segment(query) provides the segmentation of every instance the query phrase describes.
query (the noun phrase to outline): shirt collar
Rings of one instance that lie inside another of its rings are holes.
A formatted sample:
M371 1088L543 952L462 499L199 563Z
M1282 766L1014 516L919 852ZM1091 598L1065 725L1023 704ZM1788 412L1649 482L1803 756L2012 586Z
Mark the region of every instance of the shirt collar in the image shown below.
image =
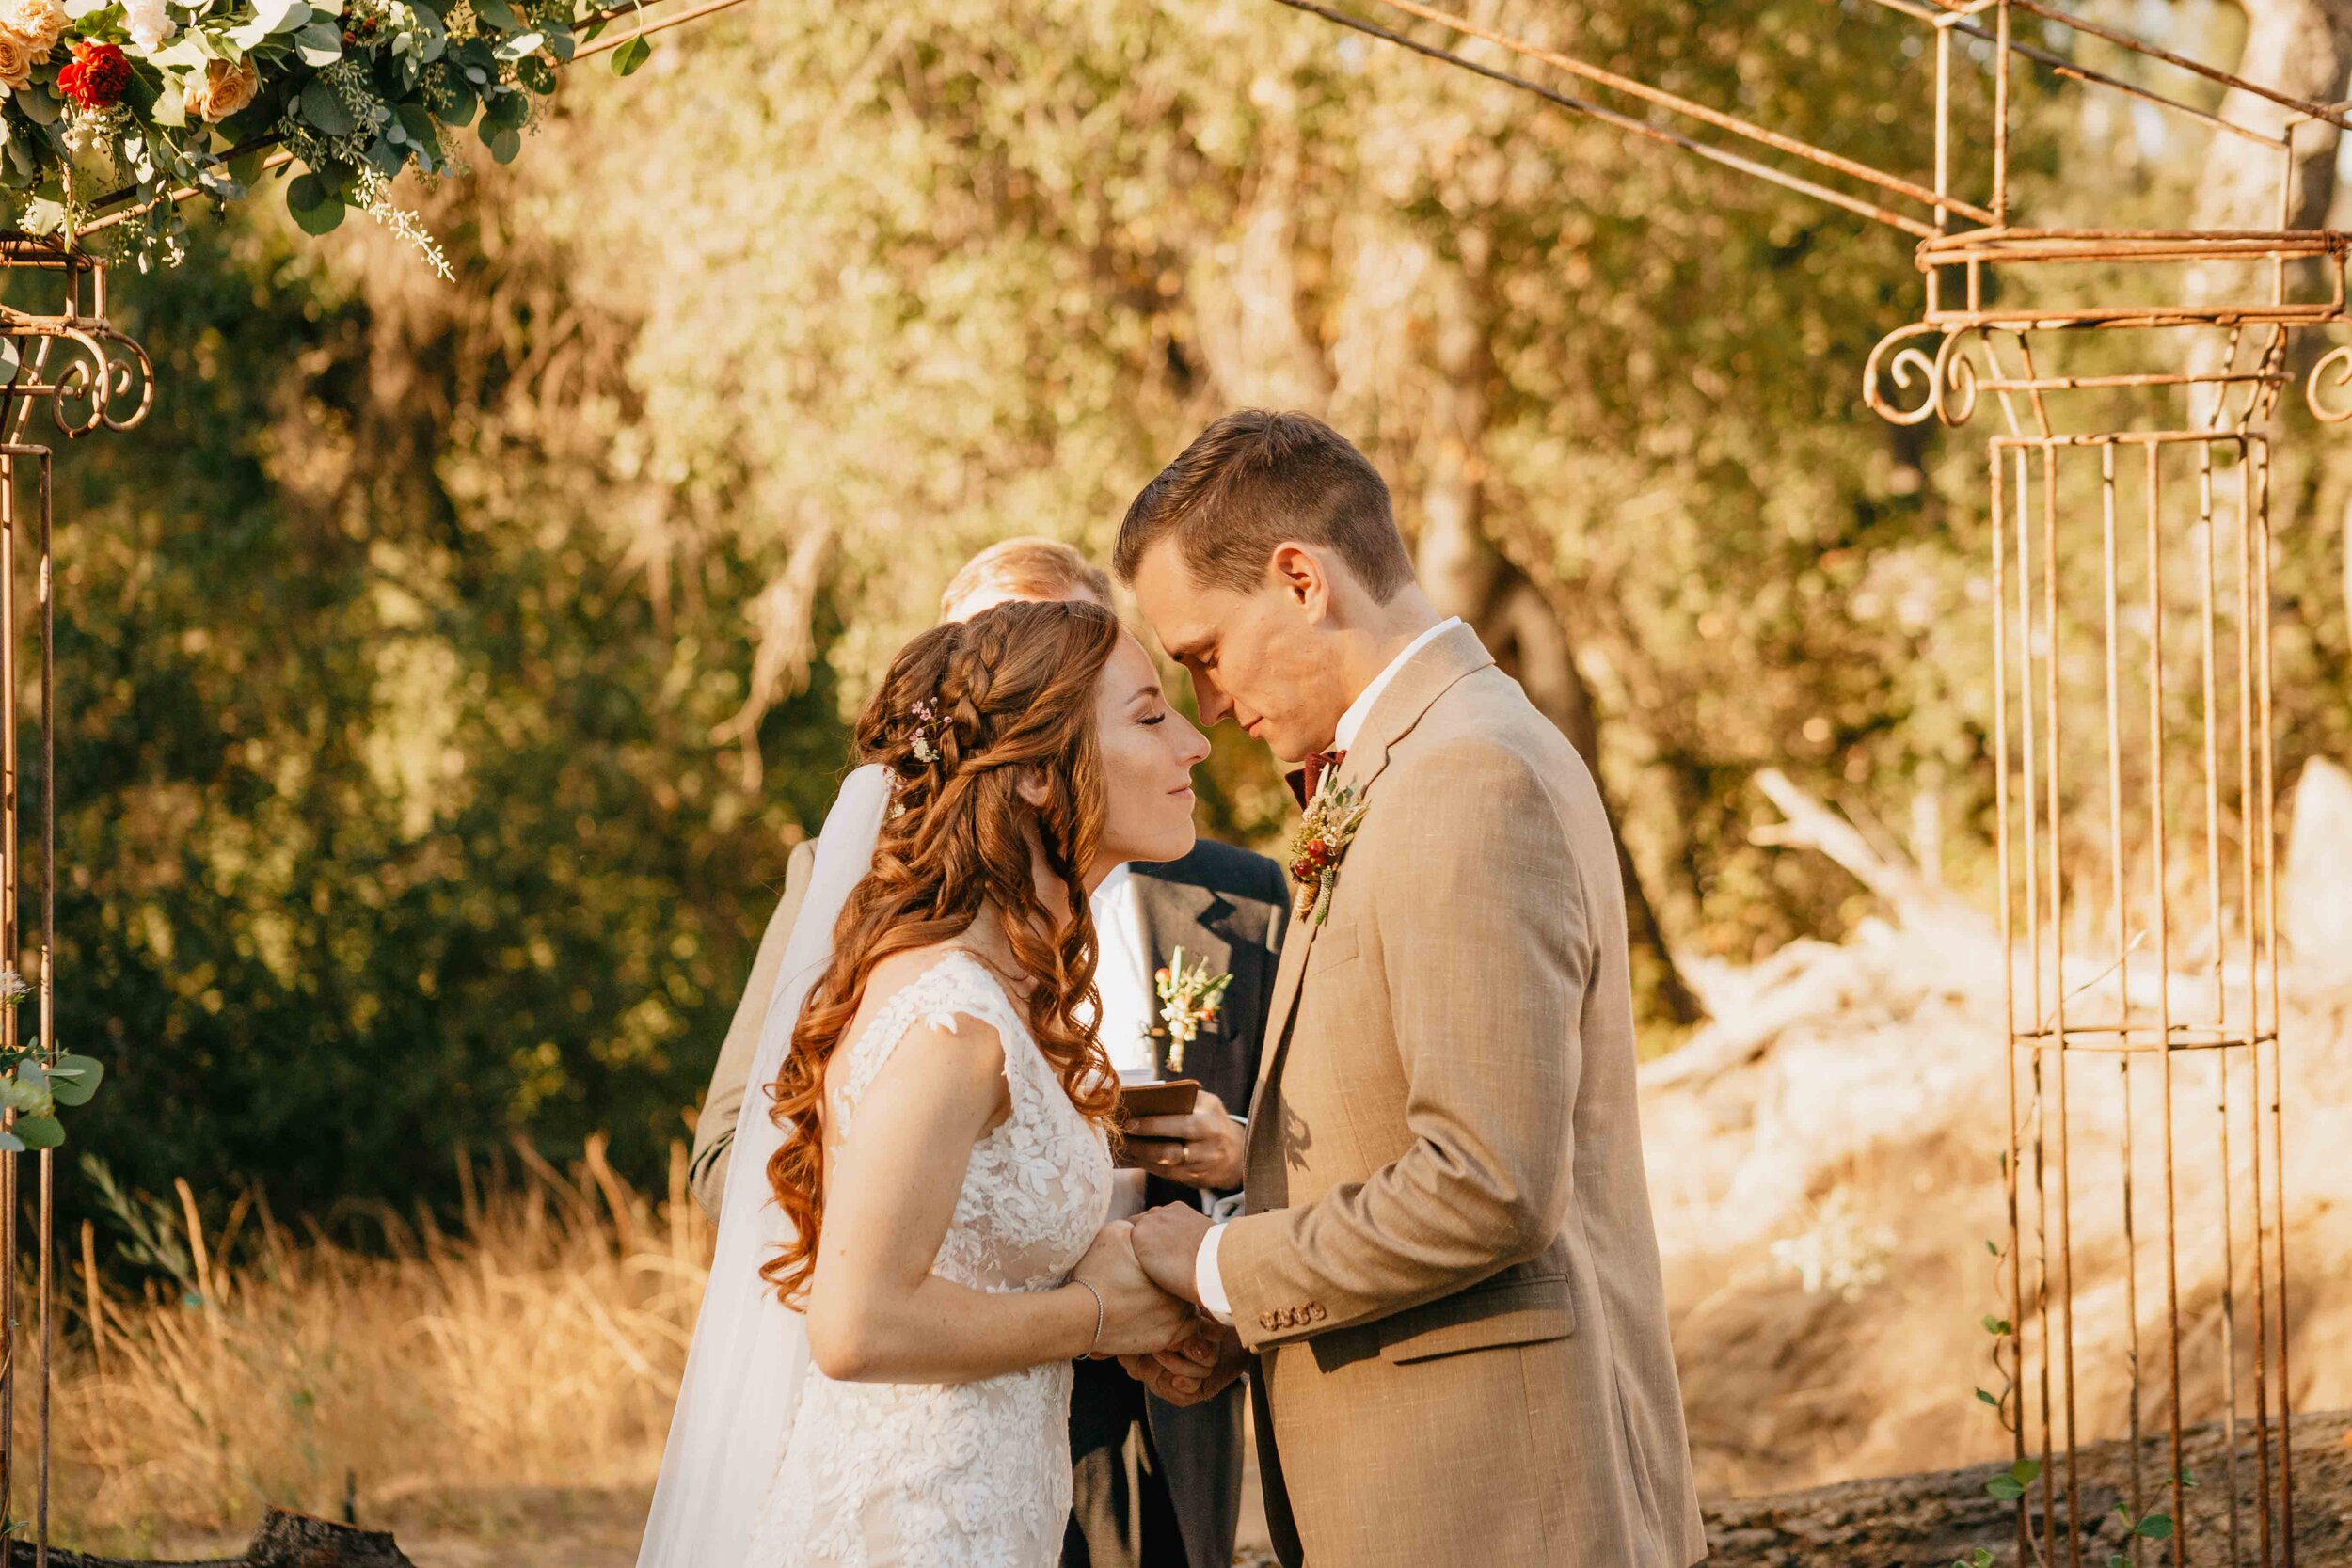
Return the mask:
M1111 870L1089 896L1089 904L1099 909L1107 906L1111 901L1123 896L1131 879L1130 863L1121 862Z
M1349 751L1379 695L1412 657L1426 645L1450 629L1462 624L1459 617L1449 617L1422 633L1398 653L1385 668L1361 691L1342 716L1335 728L1332 749L1338 752Z

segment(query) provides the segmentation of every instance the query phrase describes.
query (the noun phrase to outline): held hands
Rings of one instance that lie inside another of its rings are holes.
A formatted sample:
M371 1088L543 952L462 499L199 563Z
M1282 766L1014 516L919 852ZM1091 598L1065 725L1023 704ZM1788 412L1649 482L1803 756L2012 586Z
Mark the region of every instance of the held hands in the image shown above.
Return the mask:
M1185 1205L1168 1204L1144 1212L1134 1220L1132 1248L1142 1268L1161 1289L1197 1306L1196 1263L1200 1245L1212 1223L1199 1210Z
M1103 1326L1090 1354L1097 1357L1150 1354L1171 1346L1189 1333L1194 1318L1187 1305L1155 1285L1138 1261L1133 1241L1133 1224L1116 1220L1104 1227L1073 1272L1073 1279L1089 1285L1101 1295Z
M1123 1369L1160 1399L1180 1407L1203 1402L1222 1393L1247 1368L1249 1356L1232 1329L1200 1319L1190 1334L1167 1350L1151 1355L1123 1355L1119 1358Z
M1230 1114L1219 1098L1205 1089L1199 1092L1192 1111L1184 1115L1137 1117L1127 1128L1122 1163L1194 1188L1231 1189L1242 1186L1244 1179L1244 1126Z

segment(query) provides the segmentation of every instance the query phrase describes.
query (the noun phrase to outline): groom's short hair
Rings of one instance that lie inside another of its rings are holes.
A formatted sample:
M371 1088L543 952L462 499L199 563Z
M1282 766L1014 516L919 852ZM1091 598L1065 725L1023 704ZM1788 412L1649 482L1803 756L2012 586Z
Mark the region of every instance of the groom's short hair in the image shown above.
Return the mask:
M1370 461L1348 440L1324 422L1303 413L1246 409L1228 414L1213 423L1136 497L1123 520L1113 559L1121 579L1132 582L1145 554L1163 539L1172 538L1195 580L1245 593L1262 586L1271 553L1284 540L1322 546L1336 552L1377 600L1384 603L1413 578L1413 567L1395 520L1389 488Z

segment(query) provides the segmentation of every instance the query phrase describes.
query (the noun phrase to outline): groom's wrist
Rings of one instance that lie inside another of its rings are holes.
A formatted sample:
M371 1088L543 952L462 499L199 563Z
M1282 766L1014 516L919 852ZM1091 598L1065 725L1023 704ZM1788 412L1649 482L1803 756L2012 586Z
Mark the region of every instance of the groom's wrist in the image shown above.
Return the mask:
M1212 1226L1202 1238L1194 1264L1194 1285L1198 1305L1218 1323L1229 1325L1232 1323L1231 1305L1218 1266L1218 1253L1226 1224L1221 1222Z

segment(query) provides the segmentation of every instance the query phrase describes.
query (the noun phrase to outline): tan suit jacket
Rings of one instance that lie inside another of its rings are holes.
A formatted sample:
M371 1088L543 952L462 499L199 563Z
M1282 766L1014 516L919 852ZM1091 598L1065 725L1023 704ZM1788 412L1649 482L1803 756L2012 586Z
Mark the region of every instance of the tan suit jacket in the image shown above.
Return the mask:
M1624 906L1612 830L1584 763L1466 628L1453 628L1413 656L1380 694L1339 774L1370 807L1342 863L1325 923L1292 925L1274 990L1272 1036L1249 1117L1247 1213L1223 1233L1217 1262L1240 1335L1260 1356L1258 1401L1270 1525L1286 1562L1312 1567L1684 1568L1705 1555L1640 1143Z
M727 1159L747 1090L747 1083L787 942L805 895L815 862L816 840L804 839L790 851L785 892L757 948L751 974L720 1052L698 1120L690 1163L690 1183L698 1205L714 1220L718 1217L726 1180Z

